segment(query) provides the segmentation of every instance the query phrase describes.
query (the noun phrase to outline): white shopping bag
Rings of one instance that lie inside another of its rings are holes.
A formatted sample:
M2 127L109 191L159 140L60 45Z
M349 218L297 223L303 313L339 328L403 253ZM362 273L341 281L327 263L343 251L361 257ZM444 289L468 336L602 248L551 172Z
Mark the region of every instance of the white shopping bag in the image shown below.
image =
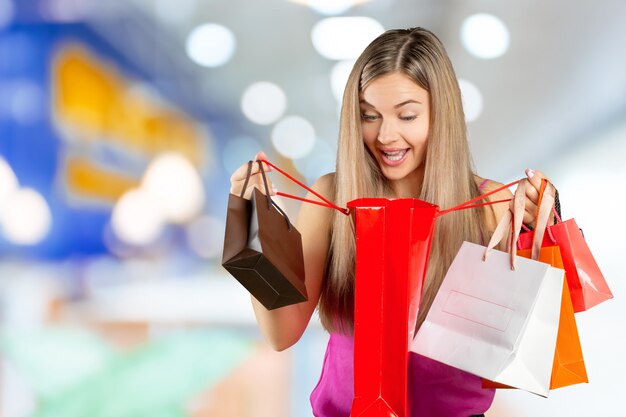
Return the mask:
M493 249L484 262L483 258L486 248L469 242L464 242L449 269L441 287L424 322L412 343L411 351L487 379L548 397L560 312L560 306L563 288L564 271L547 264L524 258L517 257L515 270L511 269L510 254Z

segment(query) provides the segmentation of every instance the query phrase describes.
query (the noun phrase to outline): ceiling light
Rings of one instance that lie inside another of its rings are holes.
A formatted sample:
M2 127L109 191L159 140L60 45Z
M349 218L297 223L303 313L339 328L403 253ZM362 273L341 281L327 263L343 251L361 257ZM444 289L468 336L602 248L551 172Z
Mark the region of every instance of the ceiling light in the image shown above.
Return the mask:
M465 118L466 122L471 122L476 120L481 115L483 107L483 99L479 89L472 83L465 80L459 79L458 82L461 93Z
M186 47L187 53L192 60L200 65L208 67L217 67L223 65L230 60L235 50L236 43L234 34L227 28L218 24L209 23L198 26L194 29L187 38Z
M298 116L289 116L284 118L276 124L271 134L272 143L276 150L282 155L288 158L294 159L301 158L309 154L315 143L315 131L310 122L303 118Z
M367 17L332 17L320 20L313 28L311 34L313 44L318 53L329 59L339 60L356 59L370 42L384 31L383 27L377 20Z
M479 58L486 59L491 59L496 58L504 54L508 49L510 41L509 31L504 23L498 18L492 15L486 14L476 14L466 18L461 27L461 40L466 49L473 55Z
M258 82L249 86L242 95L241 108L245 116L254 123L265 125L276 122L284 113L287 105L287 99L283 90L275 84L268 82Z

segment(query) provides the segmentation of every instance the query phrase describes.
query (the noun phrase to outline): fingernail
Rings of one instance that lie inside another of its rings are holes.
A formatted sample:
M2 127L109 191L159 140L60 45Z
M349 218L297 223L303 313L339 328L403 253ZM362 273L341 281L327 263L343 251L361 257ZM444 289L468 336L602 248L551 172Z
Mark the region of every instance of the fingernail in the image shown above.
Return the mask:
M278 190L275 186L272 186L272 190L273 194L277 194Z
M534 176L535 172L535 171L529 168L527 170L526 168L526 173L528 177L528 178L532 178Z

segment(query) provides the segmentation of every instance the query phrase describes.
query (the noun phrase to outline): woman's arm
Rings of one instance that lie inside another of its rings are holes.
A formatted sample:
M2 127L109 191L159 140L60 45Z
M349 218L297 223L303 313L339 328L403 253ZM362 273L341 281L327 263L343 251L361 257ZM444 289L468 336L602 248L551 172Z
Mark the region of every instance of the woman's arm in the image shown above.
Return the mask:
M305 283L308 297L308 301L272 310L268 310L252 296L252 302L257 322L262 333L273 349L280 351L290 347L299 340L307 326L318 302L325 271L330 244L330 227L332 210L327 208L311 204L302 203L296 226L302 237L303 252L305 271ZM329 174L317 180L311 188L326 198L332 198L333 180L333 174ZM312 199L318 199L310 192L305 198Z

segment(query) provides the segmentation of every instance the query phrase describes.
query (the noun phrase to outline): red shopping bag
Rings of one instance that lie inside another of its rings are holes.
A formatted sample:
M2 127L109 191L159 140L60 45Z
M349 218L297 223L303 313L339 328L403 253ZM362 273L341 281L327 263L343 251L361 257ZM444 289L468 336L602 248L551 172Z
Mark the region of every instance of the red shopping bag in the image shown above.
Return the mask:
M557 212L553 210L558 223L546 228L542 241L541 246L559 245L573 306L575 312L585 311L613 297L606 281L585 240L581 230L573 218L562 222ZM516 244L519 249L528 249L532 248L536 231L520 234Z
M425 271L438 207L416 199L399 199L365 198L352 201L347 204L355 213L356 239L355 311L354 322L354 368L355 394L350 417L382 416L389 417L409 417L408 378L409 345L413 337Z

